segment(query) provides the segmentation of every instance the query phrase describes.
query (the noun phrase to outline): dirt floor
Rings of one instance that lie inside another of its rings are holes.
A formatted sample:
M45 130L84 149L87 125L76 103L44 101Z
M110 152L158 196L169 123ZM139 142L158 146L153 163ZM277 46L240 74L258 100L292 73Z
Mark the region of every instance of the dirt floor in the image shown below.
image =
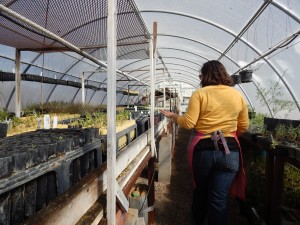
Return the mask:
M192 190L192 186L190 173L188 167L186 150L187 146L189 140L190 132L184 129L179 129L173 154L172 167L172 173L171 180L170 184L164 183L155 182L155 217L156 225L197 225L193 222L190 207L191 209ZM229 216L230 220L229 225L250 225L247 219L239 214L239 208L236 202L232 198L229 201L230 208L230 212Z

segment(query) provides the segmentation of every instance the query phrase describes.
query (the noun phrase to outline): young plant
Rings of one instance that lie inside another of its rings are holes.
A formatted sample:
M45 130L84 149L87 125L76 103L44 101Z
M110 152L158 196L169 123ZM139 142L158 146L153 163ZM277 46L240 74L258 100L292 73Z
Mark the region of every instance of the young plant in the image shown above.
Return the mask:
M272 134L270 134L271 144L271 148L274 149L276 148L276 145L277 147L279 143L278 142L276 139L274 139Z
M275 132L275 139L278 141L284 141L286 138L287 133L287 129L285 125L281 124L280 123L277 127L276 125Z
M297 138L297 129L295 128L291 125L287 128L287 138L289 142L295 143L295 142Z
M251 133L261 134L264 135L265 133L264 119L265 115L260 113L258 113L255 117L250 120L250 122L248 130Z

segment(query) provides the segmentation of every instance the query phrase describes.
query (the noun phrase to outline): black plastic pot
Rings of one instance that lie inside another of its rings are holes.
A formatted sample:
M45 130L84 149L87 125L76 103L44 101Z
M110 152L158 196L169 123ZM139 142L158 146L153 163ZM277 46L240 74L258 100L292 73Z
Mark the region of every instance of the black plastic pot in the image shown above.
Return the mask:
M7 136L8 124L6 123L0 123L0 138L6 137Z
M249 119L251 119L255 118L256 114L256 112L250 111L248 111L248 115Z
M252 82L252 75L253 71L251 70L242 70L244 71L240 71L239 74L241 79L241 83L245 83Z
M241 79L240 75L231 75L233 81L233 85L241 84Z

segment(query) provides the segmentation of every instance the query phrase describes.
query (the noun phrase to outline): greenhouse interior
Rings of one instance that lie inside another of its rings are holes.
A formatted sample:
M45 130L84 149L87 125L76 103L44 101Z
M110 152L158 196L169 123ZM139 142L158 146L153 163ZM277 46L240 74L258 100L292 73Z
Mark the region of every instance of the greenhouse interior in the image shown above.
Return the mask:
M211 221L210 209L204 224L255 225L300 225L300 75L297 71L300 67L300 0L196 0L184 1L151 0L63 0L0 0L0 225L36 224L79 225L87 224L130 225L148 224L165 225L196 225L191 212L192 201L196 201L188 161L187 147L193 131L184 127L180 121L191 119L194 100L193 96L207 89L203 75L206 62L217 62L224 66L230 84L226 87L244 99L243 110L247 114L248 128L236 139L239 144L240 167L247 180L244 200L229 195L225 203L228 213L228 220L218 224ZM221 97L218 104L226 108L227 102ZM223 118L221 114L213 119L220 122ZM218 137L224 145L221 132ZM197 122L202 119L200 113Z

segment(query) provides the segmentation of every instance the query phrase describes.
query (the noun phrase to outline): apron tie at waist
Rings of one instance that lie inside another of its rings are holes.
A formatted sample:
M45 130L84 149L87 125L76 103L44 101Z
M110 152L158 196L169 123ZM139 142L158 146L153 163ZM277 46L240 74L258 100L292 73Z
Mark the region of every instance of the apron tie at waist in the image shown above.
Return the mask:
M215 150L219 150L218 144L219 142L220 139L222 143L222 144L224 147L224 148L226 155L230 154L230 151L228 147L227 142L221 130L216 130L218 131L214 131L211 137L211 140L213 140L215 148Z

